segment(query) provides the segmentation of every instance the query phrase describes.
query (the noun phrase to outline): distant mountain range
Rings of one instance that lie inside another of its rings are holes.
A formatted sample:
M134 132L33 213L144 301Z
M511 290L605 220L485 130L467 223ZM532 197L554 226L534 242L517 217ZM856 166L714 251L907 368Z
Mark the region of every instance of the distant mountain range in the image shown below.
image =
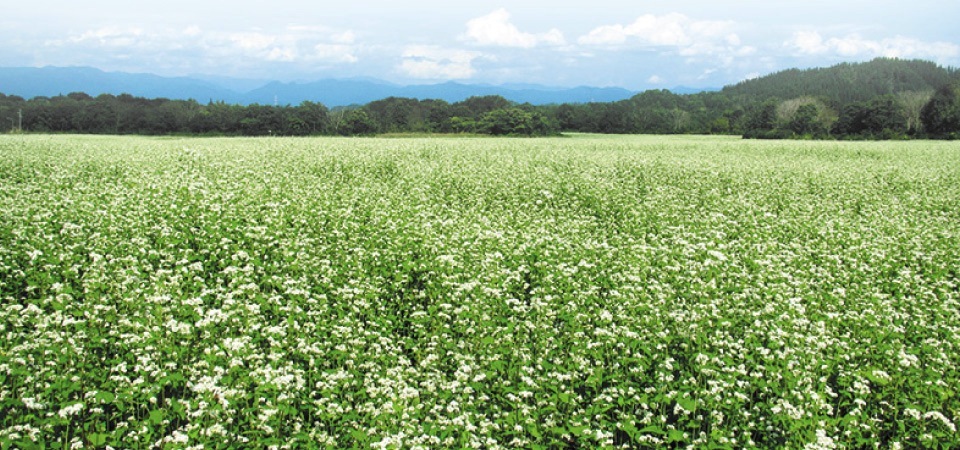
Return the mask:
M81 91L93 96L105 93L117 95L124 93L147 98L194 99L201 103L222 101L234 104L297 105L304 101L320 102L329 107L365 104L390 97L444 100L453 103L475 96L498 95L514 102L538 105L569 103L607 103L630 99L641 93L620 88L579 87L561 88L530 84L485 85L452 82L424 85L399 85L372 78L328 79L309 82L285 82L200 75L181 77L164 77L153 74L110 72L88 67L0 68L0 93L29 99L38 96L52 97ZM880 95L911 91L933 91L960 75L960 69L942 67L930 61L878 58L868 62L844 63L825 68L789 69L716 89L680 87L670 89L674 94L685 95L718 91L735 103L746 105L774 98L783 100L805 96L819 97L838 110L845 105L869 100Z
M105 93L117 95L124 93L148 98L193 99L203 103L214 101L242 104L265 104L296 105L304 101L316 101L330 107L367 103L392 96L422 99L440 99L450 102L457 102L473 96L498 95L515 102L533 104L607 102L627 99L638 93L627 89L590 87L558 88L536 85L506 85L496 86L450 82L439 84L402 86L375 79L328 79L309 82L286 83L275 81L232 79L203 76L181 77L164 77L150 74L115 72L108 72L88 67L57 67L21 68L0 68L0 93L28 98L39 96L53 96L75 92L83 92L93 96ZM673 91L682 94L698 92L703 90L681 87Z

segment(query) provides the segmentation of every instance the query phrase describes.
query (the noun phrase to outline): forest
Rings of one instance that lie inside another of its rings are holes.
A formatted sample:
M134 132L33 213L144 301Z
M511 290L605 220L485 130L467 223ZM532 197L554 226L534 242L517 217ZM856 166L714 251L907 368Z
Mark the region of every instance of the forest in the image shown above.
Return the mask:
M459 102L392 97L361 105L329 109L321 103L306 101L296 105L240 105L210 101L204 104L195 100L151 99L124 94L92 96L81 92L27 99L0 94L0 127L19 132L109 134L253 136L363 135L403 133L464 133L523 136L539 136L570 132L629 134L730 134L748 138L859 139L960 138L960 70L941 67L929 61L882 58L863 63L846 63L823 69L792 69L725 87L720 91L681 95L665 90L650 90L619 102L546 105L516 104L498 96L473 97Z

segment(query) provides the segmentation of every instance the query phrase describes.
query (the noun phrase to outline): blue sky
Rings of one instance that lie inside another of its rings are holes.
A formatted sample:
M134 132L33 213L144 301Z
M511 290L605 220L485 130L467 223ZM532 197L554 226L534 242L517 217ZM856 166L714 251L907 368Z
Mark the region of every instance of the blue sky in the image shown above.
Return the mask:
M927 59L946 66L960 67L960 29L954 22L960 15L960 2L955 0L795 1L625 1L595 0L588 2L516 0L500 4L476 1L361 1L329 3L299 0L250 1L74 1L37 0L8 2L0 19L0 66L90 66L111 71L146 72L169 76L200 74L288 81L369 76L407 85L451 81L498 84L533 83L555 86L616 86L637 89L682 87L717 87L788 68L828 66L845 61L864 61L880 56Z

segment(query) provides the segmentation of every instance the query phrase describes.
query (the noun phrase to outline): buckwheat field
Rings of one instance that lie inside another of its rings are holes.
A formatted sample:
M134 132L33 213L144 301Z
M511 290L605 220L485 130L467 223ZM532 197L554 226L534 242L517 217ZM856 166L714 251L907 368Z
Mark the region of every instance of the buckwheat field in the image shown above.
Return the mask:
M420 139L170 138L15 135L0 137L0 448L224 449L237 447L396 449L473 448L793 448L958 448L960 442L960 143L926 141L871 143L746 141L715 137L578 136L543 139L424 138Z

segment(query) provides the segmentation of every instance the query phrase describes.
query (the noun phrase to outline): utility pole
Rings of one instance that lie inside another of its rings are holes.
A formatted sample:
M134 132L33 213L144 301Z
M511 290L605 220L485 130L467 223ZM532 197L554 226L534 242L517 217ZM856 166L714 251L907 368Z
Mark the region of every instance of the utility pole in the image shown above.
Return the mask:
M22 132L22 109L19 109L18 112L18 126L17 128L18 132Z

